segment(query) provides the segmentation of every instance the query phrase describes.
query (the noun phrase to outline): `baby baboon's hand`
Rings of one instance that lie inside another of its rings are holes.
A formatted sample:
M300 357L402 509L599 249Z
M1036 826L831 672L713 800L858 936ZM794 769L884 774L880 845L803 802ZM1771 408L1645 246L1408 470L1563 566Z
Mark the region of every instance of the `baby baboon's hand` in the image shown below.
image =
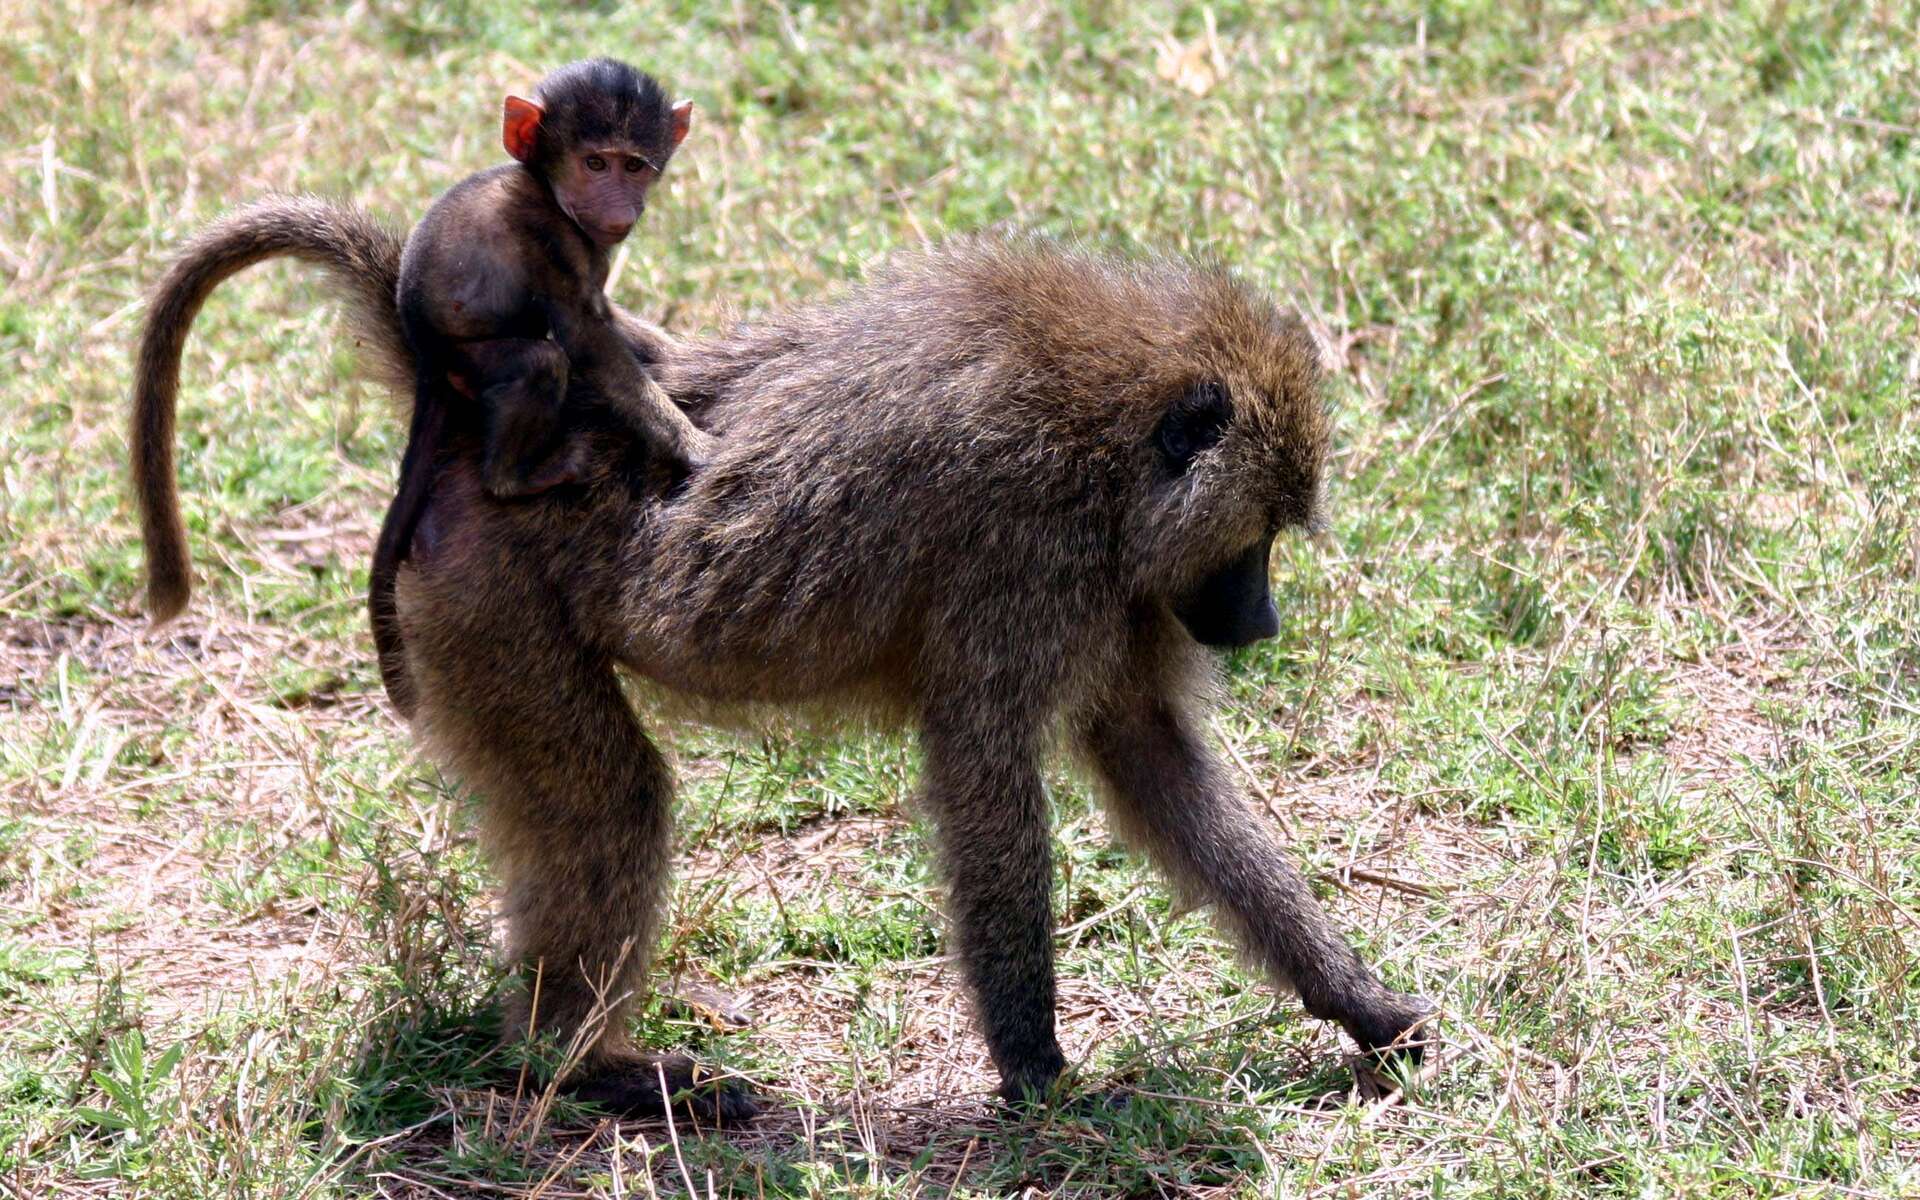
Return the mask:
M672 452L676 468L687 475L694 475L706 469L718 454L720 443L716 437L689 424Z

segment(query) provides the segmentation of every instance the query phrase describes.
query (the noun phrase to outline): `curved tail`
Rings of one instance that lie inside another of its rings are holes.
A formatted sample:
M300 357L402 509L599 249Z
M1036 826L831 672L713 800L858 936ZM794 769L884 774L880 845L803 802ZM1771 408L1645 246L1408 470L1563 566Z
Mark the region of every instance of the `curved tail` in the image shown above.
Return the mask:
M323 266L350 302L356 334L372 351L373 369L386 383L409 387L414 373L398 320L395 298L402 237L354 208L311 197L273 197L228 213L200 231L182 251L153 294L138 352L130 440L133 486L141 514L148 579L148 612L156 624L169 620L184 608L190 591L189 563L179 508L174 456L175 413L182 351L193 320L210 293L233 274L269 258L289 256Z

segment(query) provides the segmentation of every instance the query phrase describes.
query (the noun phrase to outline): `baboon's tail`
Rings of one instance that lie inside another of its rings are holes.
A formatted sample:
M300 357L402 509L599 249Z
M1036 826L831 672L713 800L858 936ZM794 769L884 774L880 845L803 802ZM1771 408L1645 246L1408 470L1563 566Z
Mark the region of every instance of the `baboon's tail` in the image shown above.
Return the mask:
M189 565L179 507L174 458L175 416L181 353L193 320L211 292L233 274L267 259L286 255L321 265L350 302L356 335L372 353L372 368L385 382L403 387L411 385L413 368L400 331L395 301L402 237L354 208L311 197L274 197L228 213L199 232L182 251L154 292L141 340L135 377L130 445L133 486L141 513L148 578L148 612L156 624L169 620L184 608L190 591Z

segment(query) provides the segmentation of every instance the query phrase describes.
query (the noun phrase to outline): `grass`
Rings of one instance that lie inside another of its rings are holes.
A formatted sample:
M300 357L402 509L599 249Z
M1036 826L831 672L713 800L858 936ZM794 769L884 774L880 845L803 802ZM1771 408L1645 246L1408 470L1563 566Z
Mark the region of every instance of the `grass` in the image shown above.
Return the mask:
M1920 1196L1920 417L1920 13L1910 4L1267 6L724 6L285 4L216 0L134 7L22 0L0 38L0 1191L23 1196L981 1195L1019 1191L1172 1196ZM1327 344L1340 435L1331 544L1291 546L1275 565L1283 636L1231 659L1217 733L1357 944L1391 981L1447 1008L1444 1072L1398 1105L1356 1095L1341 1039L1240 970L1201 914L1176 914L1067 773L1056 776L1063 1037L1087 1088L1132 1088L1130 1103L1016 1120L983 1103L991 1080L944 951L937 887L910 805L912 749L894 741L677 729L683 861L661 967L744 995L759 1023L720 1031L653 1004L642 1032L751 1075L775 1109L749 1132L621 1124L514 1089L515 1065L491 1050L499 985L487 875L454 792L382 706L359 597L402 436L385 396L359 381L337 315L298 268L266 267L229 285L203 313L185 367L183 485L201 590L183 623L145 633L135 526L122 483L129 352L144 288L195 225L270 188L336 193L403 220L464 172L494 161L497 97L568 56L611 51L638 58L699 102L695 132L616 280L621 299L689 331L831 291L889 248L1003 221L1097 242L1214 255L1303 309Z

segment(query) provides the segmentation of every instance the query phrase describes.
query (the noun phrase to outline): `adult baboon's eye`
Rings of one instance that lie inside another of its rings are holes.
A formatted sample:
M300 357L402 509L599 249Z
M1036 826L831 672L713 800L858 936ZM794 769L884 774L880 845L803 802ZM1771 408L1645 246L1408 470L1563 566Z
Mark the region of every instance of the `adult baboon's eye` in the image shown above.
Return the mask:
M588 170L597 173L605 171L607 167L606 159L599 155L588 155L584 161Z
M1206 381L1194 386L1164 415L1155 433L1156 446L1170 471L1176 475L1184 474L1198 454L1216 444L1224 437L1232 416L1232 404L1225 385L1216 381Z

